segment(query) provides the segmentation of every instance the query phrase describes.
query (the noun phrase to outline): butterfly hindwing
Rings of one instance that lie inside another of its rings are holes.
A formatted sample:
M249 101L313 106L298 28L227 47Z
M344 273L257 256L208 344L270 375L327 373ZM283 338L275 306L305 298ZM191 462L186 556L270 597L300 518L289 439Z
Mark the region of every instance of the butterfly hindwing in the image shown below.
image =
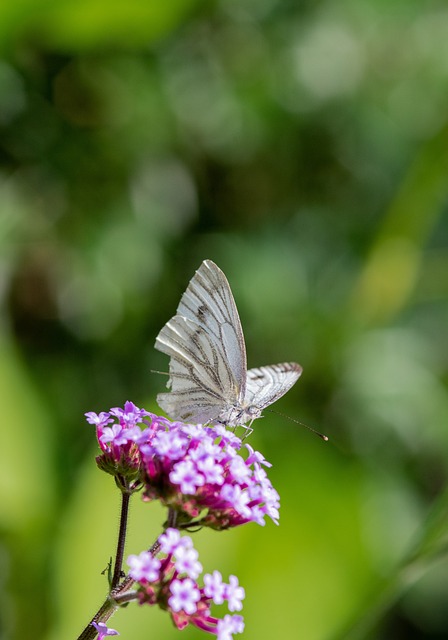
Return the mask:
M293 386L300 376L302 372L302 367L295 363L280 363L282 364L271 365L250 369L247 372L245 404L250 405L254 405L261 410L274 402L281 397Z

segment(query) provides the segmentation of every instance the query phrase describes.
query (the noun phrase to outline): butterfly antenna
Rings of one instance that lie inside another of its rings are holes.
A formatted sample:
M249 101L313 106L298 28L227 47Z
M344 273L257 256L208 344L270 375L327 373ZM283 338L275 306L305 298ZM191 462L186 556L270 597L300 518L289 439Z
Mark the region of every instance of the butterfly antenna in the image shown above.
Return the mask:
M304 427L325 441L329 441L329 437L324 434L316 430L308 425L297 420L287 415L272 409L265 409L268 411L272 413L274 413L292 421Z
M164 375L170 376L168 375L171 375L167 372L164 372L156 370L152 370L151 368L150 372L153 373Z

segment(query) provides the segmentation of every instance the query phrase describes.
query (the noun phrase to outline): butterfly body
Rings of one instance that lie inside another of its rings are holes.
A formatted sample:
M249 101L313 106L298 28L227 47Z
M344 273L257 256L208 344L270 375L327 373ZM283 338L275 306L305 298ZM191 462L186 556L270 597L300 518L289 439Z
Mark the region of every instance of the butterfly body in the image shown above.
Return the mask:
M205 260L196 272L181 299L175 316L168 321L157 336L155 346L160 351L170 356L168 388L172 391L157 395L158 404L171 418L200 423L220 423L230 426L243 425L261 416L262 410L287 392L303 372L299 364L285 363L247 370L245 344L240 320L229 284L223 272L211 260Z

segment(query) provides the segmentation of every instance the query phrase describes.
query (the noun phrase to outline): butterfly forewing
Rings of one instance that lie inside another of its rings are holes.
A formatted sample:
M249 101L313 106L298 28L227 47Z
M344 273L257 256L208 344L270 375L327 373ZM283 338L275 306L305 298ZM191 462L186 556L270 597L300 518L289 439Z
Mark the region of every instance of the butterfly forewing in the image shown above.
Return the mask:
M192 279L178 306L177 314L162 329L156 339L156 348L170 356L170 380L168 384L172 392L158 395L158 403L171 417L203 422L217 419L223 408L240 404L244 396L246 373L246 361L244 341L240 322L229 284L221 270L210 261L204 261Z
M227 279L223 272L211 260L205 260L194 275L181 299L177 309L177 314L189 319L205 328L208 334L214 337L217 350L221 351L226 358L235 383L239 391L240 398L244 397L247 365L244 337L236 305Z

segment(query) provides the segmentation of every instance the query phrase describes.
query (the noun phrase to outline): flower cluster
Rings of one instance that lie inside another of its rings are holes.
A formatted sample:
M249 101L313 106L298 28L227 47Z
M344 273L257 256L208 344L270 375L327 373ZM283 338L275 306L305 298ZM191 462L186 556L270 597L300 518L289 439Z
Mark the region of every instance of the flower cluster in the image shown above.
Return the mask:
M185 526L191 523L216 529L224 529L253 521L264 526L266 515L278 524L279 497L262 466L271 466L262 455L222 426L191 425L180 422L173 422L140 409L128 401L123 409L117 408L98 414L92 412L85 415L88 421L96 426L98 441L103 453L96 459L99 466L113 475L131 480L134 487L144 486L144 499L148 501L157 499L178 513L178 522Z
M271 484L263 467L271 466L260 453L221 425L194 425L170 421L139 408L127 401L123 409L115 408L107 412L86 414L87 421L95 426L101 453L97 458L97 464L103 470L113 475L124 496L142 488L144 501L160 500L170 511L169 521L182 529L194 526L206 526L220 530L251 522L264 525L266 515L278 524L279 496ZM203 575L203 587L198 582L202 568L190 537L181 537L179 529L169 528L159 538L152 550L129 556L129 576L123 584L129 589L133 581L138 584L137 590L123 593L126 602L136 598L142 604L157 605L168 612L177 628L182 629L189 624L215 635L218 640L231 640L233 635L244 631L244 622L240 612L245 594L236 577L231 575L227 584L218 571ZM104 621L96 621L91 623L99 635L99 640L119 633L108 627ZM225 603L231 612L219 619L211 615L211 606ZM122 604L117 597L116 604Z
M99 468L118 478L126 478L129 484L140 476L141 460L138 445L138 441L142 434L142 430L139 425L143 423L146 416L152 415L144 410L137 407L131 402L126 402L124 409L118 408L113 408L108 412L102 412L98 414L92 411L85 414L87 421L96 426L98 442L103 454L96 459Z
M158 605L169 612L177 628L182 629L191 624L203 630L216 635L219 640L231 640L232 635L244 631L243 616L226 614L222 619L211 616L210 610L212 603L219 605L227 601L229 612L240 611L245 594L236 577L230 576L229 584L223 583L221 574L217 571L203 576L204 587L199 587L197 580L202 572L202 566L198 560L198 554L188 536L182 537L177 529L169 528L158 540L162 558L156 557L148 551L129 556L128 563L130 568L129 575L139 584L138 593L140 604Z

